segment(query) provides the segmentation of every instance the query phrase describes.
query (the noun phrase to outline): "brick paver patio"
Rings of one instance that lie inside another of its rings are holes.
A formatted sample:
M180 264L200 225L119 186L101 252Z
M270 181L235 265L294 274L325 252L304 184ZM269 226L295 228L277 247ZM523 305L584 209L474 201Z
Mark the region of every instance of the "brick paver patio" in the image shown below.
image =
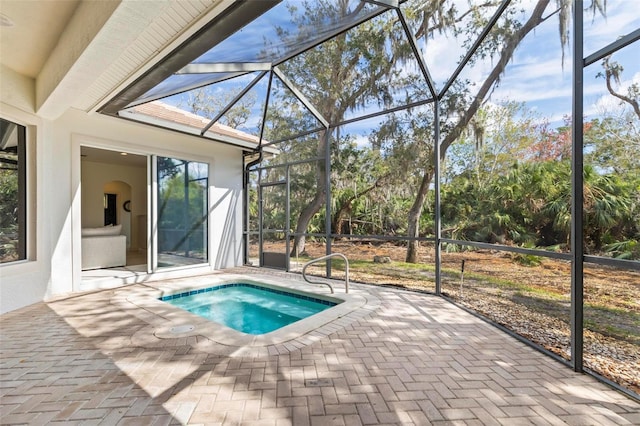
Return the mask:
M253 351L235 351L203 344L201 336L158 339L153 345L132 337L150 328L143 315L114 302L125 293L145 290L146 285L139 284L27 307L1 316L0 404L2 424L217 424L270 425L457 424L532 424L611 425L640 424L640 404L588 376L577 373L436 296L354 284L351 292L370 296L380 302L363 315L347 316L302 339Z

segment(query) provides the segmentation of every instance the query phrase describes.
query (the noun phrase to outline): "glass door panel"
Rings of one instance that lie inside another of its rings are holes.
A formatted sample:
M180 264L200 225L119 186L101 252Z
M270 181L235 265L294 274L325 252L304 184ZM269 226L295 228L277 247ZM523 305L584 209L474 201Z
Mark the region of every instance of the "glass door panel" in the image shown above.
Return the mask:
M198 264L208 263L208 164L158 156L157 164L157 268L177 267Z

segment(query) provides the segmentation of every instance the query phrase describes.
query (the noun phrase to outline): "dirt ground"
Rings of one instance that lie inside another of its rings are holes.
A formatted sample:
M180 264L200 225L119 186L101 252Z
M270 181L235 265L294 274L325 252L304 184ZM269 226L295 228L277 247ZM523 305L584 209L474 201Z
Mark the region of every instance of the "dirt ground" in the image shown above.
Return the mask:
M442 292L450 299L481 314L491 320L508 328L566 359L570 359L570 308L571 266L569 262L545 258L534 258L532 263L541 260L539 264L527 265L531 257L520 258L516 254L491 250L480 250L452 253L442 252L443 268ZM635 392L640 393L640 294L640 273L588 264L584 272L584 318L585 324L584 343L584 357L585 367ZM351 267L350 279L354 281L396 286L414 290L434 292L435 288L434 273L425 270L413 271L393 263L403 262L406 251L404 247L391 244L335 242L332 246L332 252L344 253L350 260L370 261L373 266L365 268ZM325 254L324 244L307 243L305 257L315 258ZM434 265L433 247L422 246L420 261L427 265ZM392 263L373 264L373 256L388 256ZM460 272L463 259L465 263L464 277ZM500 283L518 283L518 288ZM340 278L340 272L335 272L334 278ZM278 251L277 247L271 245L270 250ZM484 277L492 277L489 283Z

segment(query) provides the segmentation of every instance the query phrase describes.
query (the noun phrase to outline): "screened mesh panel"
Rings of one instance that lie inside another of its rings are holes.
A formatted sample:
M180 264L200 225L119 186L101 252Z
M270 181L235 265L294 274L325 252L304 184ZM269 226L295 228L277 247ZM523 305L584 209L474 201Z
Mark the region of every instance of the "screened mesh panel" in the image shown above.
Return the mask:
M584 310L584 350L585 366L613 381L637 393L640 389L640 324L640 305L636 303L639 289L640 272L595 265L586 265L584 284L585 305Z
M346 235L369 235L406 236L409 211L416 197L425 169L424 165L433 163L433 123L432 106L427 105L356 122L338 127L332 133L332 228L334 233ZM433 197L429 196L424 204L419 227L421 236L433 235Z
M267 97L268 83L268 79L266 75L259 81L247 92L224 114L220 118L218 123L228 126L240 132L257 137L259 136L263 118L264 109ZM237 136L243 136L241 133Z
M271 141L284 139L322 127L322 124L303 103L287 86L277 75L273 76L268 109L265 124L265 131L266 139Z
M303 136L271 144L268 147L277 151L277 155L265 159L261 165L265 166L288 163L293 163L301 161L314 160L320 158L324 159L325 155L326 145L324 141L324 137L325 131L323 130ZM267 133L265 138L270 144L271 133Z
M485 106L476 113L477 126L483 126L481 135L470 135L460 138L449 147L444 163L441 190L442 237L464 240L566 250L569 239L571 218L571 194L570 133L566 128L551 129L545 120L538 121L540 117L520 103L509 102Z
M174 106L179 109L206 119L211 120L230 104L235 97L260 74L258 73L251 73L242 76L227 80L222 81L185 92L170 96L162 100L163 103ZM259 109L257 95L253 94L246 99L241 99L238 103L243 110ZM230 120L218 120L218 124L228 125ZM233 117L239 119L237 112Z
M640 260L640 145L640 110L637 105L640 100L640 65L637 54L640 42L635 42L604 59L584 69L584 81L592 89L584 96L584 229L585 251L589 254L633 260Z
M445 97L443 107L447 112L447 109L461 108L460 101L468 102L468 98L474 96L481 90L488 96L490 87L482 86L490 75L493 81L498 81L501 76L499 67L505 64L507 68L513 68L518 66L529 65L528 70L533 73L537 72L541 69L535 66L536 62L525 56L512 55L523 51L525 45L514 43L522 34L518 31L533 14L535 3L522 4L512 2L503 13L475 52L456 78L452 81L453 85ZM551 25L555 35L555 41L559 45L560 41L557 35L557 29L558 21L550 19L537 26L535 34L531 31L527 37L533 37L546 25ZM517 50L508 49L504 48L509 44L517 46ZM501 56L504 62L500 62ZM522 84L527 82L523 79Z
M441 89L463 58L473 43L479 36L484 26L496 11L500 2L492 1L473 0L468 2L427 2L420 0L411 0L401 4L401 9L418 44L437 89Z
M131 103L129 106L138 105L147 102L179 94L191 90L221 81L239 76L244 73L238 73L228 72L226 73L187 74L176 74L172 75L151 89Z
M571 131L566 116L571 113L571 75L566 70L566 48L558 37L558 18L546 20L526 35L518 32L532 15L532 10L521 11L519 5L508 8L445 96L442 108L444 117L442 150L446 153L442 178L442 235L446 238L561 250L567 250L570 238L571 216ZM516 49L511 52L504 48L508 41L524 37ZM474 104L472 100L477 96L489 98L483 105ZM502 69L499 59L508 60Z
M324 183L322 179L324 167L323 161L311 161L290 166L291 222L294 232L307 233L324 233L326 228L325 223L325 206ZM306 218L309 217L308 226L304 229L296 229L296 224L300 223L302 218Z
M285 57L310 46L363 19L381 9L377 6L359 1L348 2L337 0L328 0L321 2L309 2L285 1L277 5L213 48L194 61L198 63L225 62L276 62Z
M619 38L636 30L640 29L640 16L638 13L638 6L636 2L625 0L608 0L605 2L600 1L585 2L585 8L583 14L584 29L583 32L583 46L585 57L590 55L609 44L614 42Z
M246 189L248 193L248 228L249 232L259 232L259 222L258 195L258 171L253 171L249 173L248 183Z
M336 124L349 119L409 104L431 97L426 88L426 81L420 72L404 31L397 19L397 15L389 11L339 36L295 57L280 66L292 82L331 124Z
M571 269L570 262L562 261L535 256L489 250L475 249L471 247L451 244L443 244L442 263L442 292L460 304L469 308L541 346L567 359L570 359L570 301Z

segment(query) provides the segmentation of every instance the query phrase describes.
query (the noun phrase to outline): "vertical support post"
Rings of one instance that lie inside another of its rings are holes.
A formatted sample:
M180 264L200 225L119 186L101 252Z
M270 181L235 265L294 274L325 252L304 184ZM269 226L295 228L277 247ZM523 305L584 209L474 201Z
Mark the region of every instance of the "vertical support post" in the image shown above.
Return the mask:
M257 185L258 189L258 234L259 264L260 268L264 266L263 257L264 242L263 231L263 187L261 184L262 175L262 171L260 168L258 171Z
M261 182L262 171L258 171L259 200L259 264L260 268L264 266L263 257L263 245L264 241L263 232L263 198ZM273 69L269 74L265 103L262 114L262 120L260 128L259 142L258 149L262 150L262 145L266 120L270 98L270 94L273 78Z
M148 246L147 245L148 254L147 258L148 264L148 273L157 272L158 266L159 247L158 242L159 201L159 191L158 156L152 154L147 163L150 171L150 177L147 198L148 196L148 213L150 218L147 222L147 226Z
M290 166L288 163L285 168L285 210L285 255L286 257L285 264L286 262L285 269L288 273L290 270L290 217Z
M583 202L584 198L583 189L583 75L584 68L583 41L583 0L576 0L573 6L573 96L572 115L573 119L572 132L572 198L571 213L572 217L571 236L571 253L572 257L571 276L571 361L574 371L582 373L583 367L583 303L584 299L583 274L584 249L583 240Z
M440 146L440 99L436 96L434 106L434 187L435 195L434 199L435 205L434 217L435 237L435 283L436 287L435 290L437 295L441 295L441 208L440 185L441 181L440 158L441 151Z
M331 152L331 146L330 127L327 127L324 135L325 141L325 193L326 197L325 204L326 202L325 211L325 225L326 247L326 255L331 254L331 175L330 177L331 169L331 160L330 156ZM327 278L331 278L331 260L327 258L326 267L326 274Z
M245 155L243 155L241 163L243 171L243 257L242 261L243 265L247 265L249 261L250 227L249 205L250 201L250 173L245 164Z
M183 162L184 170L184 186L183 190L184 198L183 209L184 207L183 216L183 225L186 233L190 228L190 217L189 200L190 196L189 185L190 181L189 170L189 164L188 160ZM185 257L188 258L190 257L190 243L189 245L190 238L187 237L184 243L184 247Z

